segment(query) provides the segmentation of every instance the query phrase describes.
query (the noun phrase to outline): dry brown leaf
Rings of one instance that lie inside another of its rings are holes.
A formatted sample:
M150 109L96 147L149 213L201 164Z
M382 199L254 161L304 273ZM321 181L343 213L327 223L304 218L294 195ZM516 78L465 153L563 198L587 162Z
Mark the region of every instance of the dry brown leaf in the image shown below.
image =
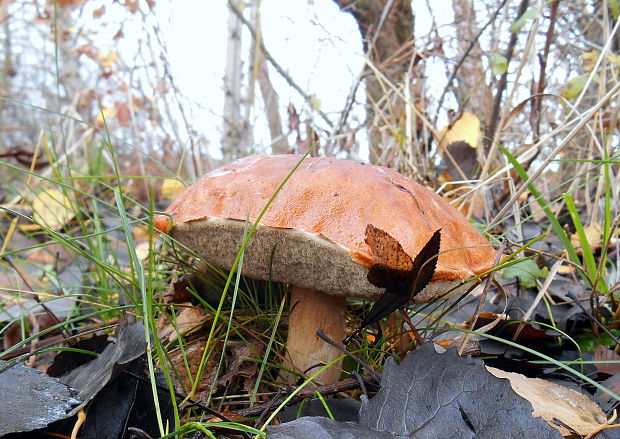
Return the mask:
M103 16L106 10L106 9L105 5L102 5L102 6L95 10L92 15L94 19L95 18L99 18Z
M85 0L57 0L57 2L58 6L62 8L67 7L75 7L79 6L84 3Z
M200 340L195 340L188 344L185 351L178 349L174 349L169 355L169 365L175 370L171 374L178 387L187 392L192 388L193 381L198 371L206 341L205 338ZM199 382L196 392L199 397L200 402L204 401L202 393L208 392L213 382L217 376L217 366L219 359L219 355L209 355L207 362L204 366L203 373ZM217 348L216 352L221 352L221 348Z
M131 113L128 106L126 102L116 102L115 105L116 117L122 127L127 127L131 118Z
M119 29L112 38L114 40L116 40L122 38L124 36L124 32L123 32L122 28L119 28Z
M191 303L179 304L184 307L175 318L177 328L175 328L170 321L163 325L161 321L159 326L162 328L157 331L160 339L170 342L175 340L178 336L178 334L187 334L198 329L205 323L210 320L210 316L201 308L194 306Z
M559 267L558 272L560 274L570 274L574 272L575 272L575 268L573 265L569 265L567 264Z
M593 69L600 55L600 51L592 49L594 50L581 54L580 58L580 62L581 66L584 71L589 72Z
M55 243L47 246L34 249L29 252L27 258L30 261L39 263L45 265L56 265L59 271L72 261L75 255L75 253L59 243Z
M108 125L110 120L116 117L116 109L113 107L102 107L98 113L96 118L94 124L99 127L104 127L104 121Z
M612 350L605 347L601 345L602 346L598 346L594 353L594 361L620 361L620 355ZM605 373L610 375L614 375L620 372L620 363L595 363L594 365L599 372Z
M129 10L132 13L138 12L139 6L137 1L128 0L125 0L125 5Z
M135 241L142 242L148 241L150 237L152 232L147 228L143 226L139 225L141 226L137 226L133 227L132 232L133 237Z
M142 261L143 261L147 260L150 252L150 243L148 242L141 242L135 246L135 250L137 258Z
M576 432L583 437L594 431L607 420L605 415L598 405L591 401L587 396L566 387L537 378L529 378L517 373L506 372L492 367L487 367L488 371L496 377L508 379L514 391L532 404L534 410L532 416L541 417L550 425L557 429L564 436L569 436ZM554 420L560 421L563 425L555 422Z
M244 385L242 387L245 392L250 392L253 388L255 384L259 369L259 364L252 360L263 357L263 351L258 341L254 340L247 344L244 342L235 342L231 343L232 347L231 357L232 361L225 374L222 375L218 381L218 384L228 387L233 379L242 380Z

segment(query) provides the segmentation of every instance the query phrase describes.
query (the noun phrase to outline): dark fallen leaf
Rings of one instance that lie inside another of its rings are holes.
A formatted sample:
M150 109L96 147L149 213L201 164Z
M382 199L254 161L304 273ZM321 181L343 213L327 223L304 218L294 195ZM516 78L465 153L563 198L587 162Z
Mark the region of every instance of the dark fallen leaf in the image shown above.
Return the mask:
M399 364L391 358L386 362L379 393L370 401L364 400L359 415L360 424L336 422L323 418L301 418L295 421L268 428L268 437L279 439L299 439L311 437L324 439L347 438L470 438L475 439L510 438L562 439L562 435L541 418L534 418L532 405L513 391L508 380L496 378L487 371L482 360L458 356L456 349L452 349L442 354L435 352L435 343L425 343L411 353Z
M69 416L72 409L81 402L76 398L76 392L63 384L58 379L46 376L36 370L25 367L19 363L0 374L0 432L0 436L12 433L30 431L45 427L49 424ZM0 360L0 367L6 364Z
M122 373L108 384L96 395L88 409L88 415L81 434L82 439L120 439L123 435L128 418L136 399L137 388L139 383L135 378L129 375ZM136 360L132 365L125 370L135 372L140 372L137 369L142 363ZM150 389L145 395L150 394Z
M287 422L292 421L299 417L327 417L328 414L322 401L318 399L313 399L301 402L285 408L278 416L281 422ZM335 420L341 422L357 422L360 403L356 399L350 398L339 399L333 398L325 399L325 403Z
M443 171L442 174L448 181L461 180L471 178L475 175L477 166L477 156L476 149L464 141L456 141L449 144L446 148L442 150L442 162L440 167Z
M371 400L363 403L360 413L361 424L375 429L391 431L409 437L467 437L479 439L504 437L523 438L532 437L541 438L561 438L561 434L540 418L532 417L532 405L513 391L508 380L495 378L485 368L482 360L458 356L456 349L451 349L442 354L437 354L434 343L427 343L407 355L402 363L398 364L390 358L385 365L380 392Z
M159 437L158 425L149 377L145 371L145 361L141 358L133 361L127 369L101 390L93 400L89 408L87 419L82 431L81 439L121 439L130 427L137 428L147 433L152 437ZM174 415L169 391L158 390L159 405L164 424L174 425ZM155 379L162 390L167 387L163 374L157 373Z
M361 324L361 328L372 324L389 315L409 302L429 284L435 271L441 240L441 229L435 231L429 240L413 260L403 249L399 242L386 232L368 223L366 231L366 241L375 260L368 273L368 281L377 287L386 289L383 295L375 302L368 315Z
M403 439L406 437L393 434L389 432L381 431L351 423L334 421L328 418L318 417L304 417L294 421L267 428L267 438L272 439L350 439L354 438L359 439Z
M97 355L92 355L80 352L68 351L63 351L56 355L51 366L46 371L47 375L54 377L58 377L67 373L97 358ZM91 352L94 354L100 354L109 343L108 335L96 335L94 336L80 340L71 347Z
M616 405L617 401L607 393L601 390L602 389L598 389L594 395L595 399L604 411L608 411ZM607 389L617 394L616 392L620 392L620 373L618 373L599 383Z
M83 402L78 406L72 409L71 415L75 413L87 403L109 382L134 360L144 354L146 348L143 323L139 322L124 328L120 333L117 342L106 347L102 353L95 359L59 378L64 384L78 390L78 398Z

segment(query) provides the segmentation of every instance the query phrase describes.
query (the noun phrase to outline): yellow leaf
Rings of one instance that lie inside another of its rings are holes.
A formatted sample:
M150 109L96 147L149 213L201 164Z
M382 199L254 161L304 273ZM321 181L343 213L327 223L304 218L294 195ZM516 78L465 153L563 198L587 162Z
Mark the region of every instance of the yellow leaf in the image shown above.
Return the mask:
M610 62L616 65L616 66L620 66L620 55L619 55L613 53L609 53L607 56Z
M454 142L463 141L473 148L477 148L481 137L480 120L474 113L463 113L461 117L453 124L450 129L448 125L438 133L439 148L442 149Z
M56 189L48 189L37 194L32 203L33 217L36 221L56 231L60 229L74 217L74 212L72 208L72 201L62 192Z
M602 243L602 229L600 225L596 224L592 224L584 227L584 232L586 236L588 242L591 248L599 247ZM570 238L572 244L575 249L581 249L582 245L579 237L577 233L573 233Z
M558 430L567 437L575 432L581 436L585 436L596 431L599 426L606 421L606 417L601 408L585 395L560 385L537 378L529 378L517 373L507 372L487 366L488 371L496 377L508 379L513 390L531 403L534 410L532 416L541 417L550 425Z
M139 260L144 261L148 258L149 254L150 247L149 242L143 242L141 243L140 243L135 246L136 256L137 256Z
M113 107L102 107L100 112L97 114L96 121L95 123L99 126L103 126L104 117L107 122L112 119L116 117L116 109Z
M591 71L594 67L601 53L597 50L591 50L591 51L584 53L580 56L580 61L582 69L587 72Z
M106 54L105 54L101 51L98 56L99 63L101 67L108 68L112 67L114 63L118 60L118 55L114 52L110 51Z
M575 272L575 267L571 265L563 265L559 267L558 272L560 274L570 274Z
M173 199L179 192L185 188L185 186L178 179L167 178L163 180L161 191L162 197L169 199Z

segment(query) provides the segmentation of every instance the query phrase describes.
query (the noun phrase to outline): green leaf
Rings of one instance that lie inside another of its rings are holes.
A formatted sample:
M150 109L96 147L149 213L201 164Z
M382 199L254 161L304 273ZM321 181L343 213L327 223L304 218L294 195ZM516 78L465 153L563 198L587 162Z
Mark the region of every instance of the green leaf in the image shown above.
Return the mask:
M570 79L567 84L565 88L561 91L561 95L565 98L570 100L575 98L580 95L584 88L587 82L589 75L585 74L583 75L579 75ZM593 74L593 82L600 83L600 78L597 74Z
M591 333L587 333L579 336L576 339L579 346L582 351L587 352L593 352L601 345L610 349L613 349L615 345L615 341L605 332L601 332L598 337ZM616 337L620 337L620 330L611 329L610 332Z
M611 10L613 16L615 20L617 20L620 14L620 2L617 0L608 0L608 3Z
M312 96L311 99L311 104L312 108L316 111L321 111L321 107L322 103L321 99L315 96Z
M508 60L502 55L495 52L490 55L490 64L492 71L493 75L500 75L504 73L508 70Z
M504 269L502 276L505 279L518 278L520 283L524 287L531 288L536 286L536 279L545 275L545 271L540 269L536 263L531 259L525 259Z
M538 15L538 8L534 7L529 9L523 14L511 25L509 29L511 33L516 33L525 25L528 20L535 19Z

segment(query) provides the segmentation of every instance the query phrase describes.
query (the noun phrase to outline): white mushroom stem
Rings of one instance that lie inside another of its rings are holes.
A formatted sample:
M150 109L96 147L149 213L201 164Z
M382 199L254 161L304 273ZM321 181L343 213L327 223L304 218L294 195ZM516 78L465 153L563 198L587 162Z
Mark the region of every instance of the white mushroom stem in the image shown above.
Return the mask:
M287 360L285 367L298 372L308 377L317 372L319 368L342 355L341 351L327 343L316 335L317 330L322 330L328 337L336 342L341 343L345 336L346 328L346 298L333 296L325 293L296 286L290 286L290 300L291 312L289 316L289 326L287 344ZM332 384L338 382L341 374L342 361L339 361L320 374L315 380L323 385ZM296 377L289 374L283 374L284 379L291 384L296 381Z

